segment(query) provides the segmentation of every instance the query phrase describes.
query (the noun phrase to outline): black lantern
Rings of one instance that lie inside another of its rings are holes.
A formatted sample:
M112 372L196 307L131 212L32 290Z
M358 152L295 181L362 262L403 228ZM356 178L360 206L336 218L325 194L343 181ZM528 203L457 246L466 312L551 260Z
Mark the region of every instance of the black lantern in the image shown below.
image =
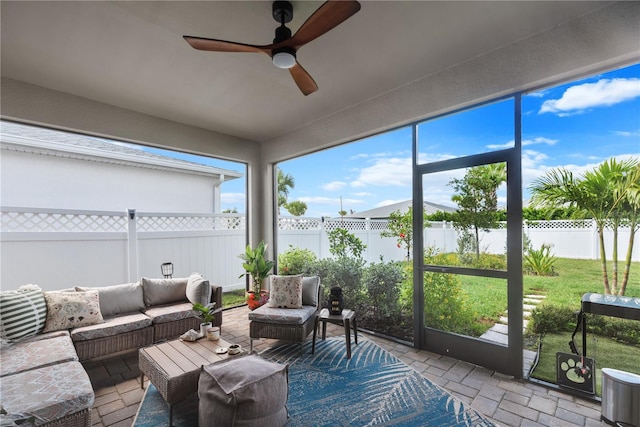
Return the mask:
M161 264L161 270L164 277L165 278L172 278L173 272L173 264L170 262L165 263Z
M337 287L333 287L330 292L329 299L329 310L331 315L341 315L343 308L343 299L342 292L341 288Z

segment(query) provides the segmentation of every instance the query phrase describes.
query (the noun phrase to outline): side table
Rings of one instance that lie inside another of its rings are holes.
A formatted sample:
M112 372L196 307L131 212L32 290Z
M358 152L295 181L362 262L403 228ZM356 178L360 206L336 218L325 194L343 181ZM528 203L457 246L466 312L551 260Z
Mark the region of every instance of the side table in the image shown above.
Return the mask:
M350 336L351 324L353 324L355 343L358 344L357 329L357 324L356 313L352 310L344 309L340 315L331 315L328 309L324 308L316 318L313 332L312 355L315 351L316 336L319 322L322 322L322 340L326 340L326 326L327 322L344 325L345 331L345 336L347 352L347 358L351 359L351 343Z

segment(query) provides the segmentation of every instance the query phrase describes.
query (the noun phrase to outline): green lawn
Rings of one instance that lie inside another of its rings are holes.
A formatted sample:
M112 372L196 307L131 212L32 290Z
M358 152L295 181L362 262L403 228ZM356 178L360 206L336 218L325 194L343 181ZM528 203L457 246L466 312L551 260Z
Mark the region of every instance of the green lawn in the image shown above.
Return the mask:
M569 306L575 310L579 310L582 295L589 292L600 293L604 292L601 269L599 260L583 260L558 258L555 264L557 276L547 277L524 275L523 280L523 294L541 294L546 296L545 303ZM497 320L507 307L507 280L500 279L468 276L461 276L462 287L467 296L474 310L480 318ZM630 280L627 286L626 296L640 297L640 262L634 262L631 266ZM608 264L609 272L612 264ZM621 271L623 266L619 264ZM620 281L622 274L620 270Z
M222 298L222 306L227 308L243 304L245 303L245 290L241 289L228 292L224 292Z

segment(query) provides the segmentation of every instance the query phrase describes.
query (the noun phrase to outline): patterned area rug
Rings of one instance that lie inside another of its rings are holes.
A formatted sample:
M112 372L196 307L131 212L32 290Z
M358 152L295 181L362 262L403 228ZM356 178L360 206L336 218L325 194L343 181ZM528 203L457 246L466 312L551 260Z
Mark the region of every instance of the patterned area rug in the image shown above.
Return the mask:
M360 337L358 346L352 340L352 359L346 359L344 337L330 337L325 341L317 341L315 354L310 354L311 342L305 344L305 353L301 358L299 344L290 344L273 347L260 354L267 359L289 364L289 392L288 407L290 415L288 426L437 426L442 427L465 426L495 426L472 409L466 408L462 402L425 378L391 354L372 342ZM142 427L162 425L168 421L168 406L153 386L149 386L134 422L134 427ZM197 426L197 398L195 397L174 406L173 424L178 427Z

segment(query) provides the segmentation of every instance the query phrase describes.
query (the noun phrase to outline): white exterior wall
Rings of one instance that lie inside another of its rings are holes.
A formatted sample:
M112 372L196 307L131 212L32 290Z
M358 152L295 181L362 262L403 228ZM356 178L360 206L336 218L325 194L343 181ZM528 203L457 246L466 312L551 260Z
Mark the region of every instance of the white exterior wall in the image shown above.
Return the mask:
M147 212L214 213L214 185L216 180L211 177L146 168L90 161L54 156L2 150L0 161L2 191L0 195L0 204L4 206L23 206L56 209L125 211L130 208Z

